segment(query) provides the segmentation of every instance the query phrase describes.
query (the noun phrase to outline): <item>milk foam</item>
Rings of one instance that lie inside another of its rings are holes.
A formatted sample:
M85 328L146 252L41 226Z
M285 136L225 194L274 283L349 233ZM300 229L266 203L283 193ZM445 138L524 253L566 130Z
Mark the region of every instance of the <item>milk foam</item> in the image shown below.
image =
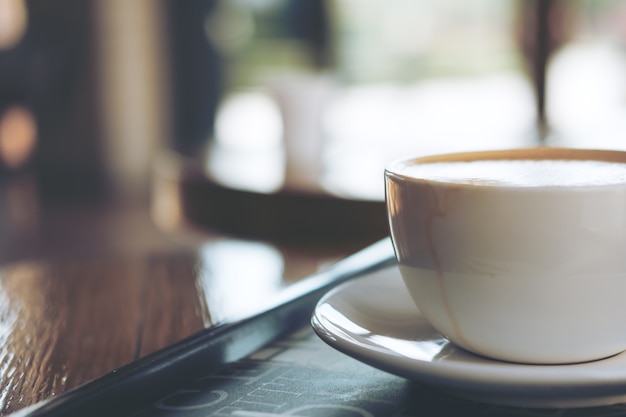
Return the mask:
M465 162L439 162L419 164L407 164L399 171L402 175L442 182L461 184L525 187L554 186L587 186L617 184L626 183L626 164L622 163L590 160L482 160Z

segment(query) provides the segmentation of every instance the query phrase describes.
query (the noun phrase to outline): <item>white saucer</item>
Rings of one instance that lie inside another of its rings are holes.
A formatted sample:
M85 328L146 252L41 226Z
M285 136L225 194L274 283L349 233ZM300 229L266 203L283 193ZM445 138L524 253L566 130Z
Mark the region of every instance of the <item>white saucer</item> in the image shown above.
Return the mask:
M397 267L392 267L365 276L337 287L320 300L313 315L312 324L315 331L330 346L376 368L422 383L427 383L448 391L452 394L477 401L506 405L529 407L564 408L608 405L626 402L626 352L607 359L587 363L567 365L526 365L495 361L472 354L453 345L435 331L420 314L405 289Z

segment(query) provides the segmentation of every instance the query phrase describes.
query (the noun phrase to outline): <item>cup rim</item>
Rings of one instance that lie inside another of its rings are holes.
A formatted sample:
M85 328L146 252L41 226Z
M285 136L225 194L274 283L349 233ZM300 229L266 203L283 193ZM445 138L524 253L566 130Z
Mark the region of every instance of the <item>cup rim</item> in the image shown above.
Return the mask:
M444 153L396 159L387 165L384 171L385 178L393 178L407 182L421 184L428 183L434 186L446 186L462 188L487 188L491 189L536 191L547 190L581 190L615 188L621 188L626 187L626 181L617 183L586 185L543 185L539 186L513 185L506 184L498 185L475 183L454 182L446 180L431 179L421 178L401 173L402 168L410 164L445 162L462 162L504 160L575 160L626 163L626 151L614 149L547 147L514 148L493 150Z

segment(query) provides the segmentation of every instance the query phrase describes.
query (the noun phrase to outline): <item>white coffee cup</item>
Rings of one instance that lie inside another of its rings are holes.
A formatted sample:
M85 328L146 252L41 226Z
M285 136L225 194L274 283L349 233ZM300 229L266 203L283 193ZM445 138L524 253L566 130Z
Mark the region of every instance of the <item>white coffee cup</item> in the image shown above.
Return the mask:
M575 172L582 180L565 178L538 184L510 184L470 175L466 178L436 178L412 172L412 167L431 163L475 161L523 161L516 169L524 169L526 161L547 160L616 162L626 171L626 152L543 148L443 155L393 162L385 170L387 206L392 240L403 279L419 310L435 329L457 345L475 353L500 360L540 364L576 363L607 357L626 350L626 180L603 179L592 162Z

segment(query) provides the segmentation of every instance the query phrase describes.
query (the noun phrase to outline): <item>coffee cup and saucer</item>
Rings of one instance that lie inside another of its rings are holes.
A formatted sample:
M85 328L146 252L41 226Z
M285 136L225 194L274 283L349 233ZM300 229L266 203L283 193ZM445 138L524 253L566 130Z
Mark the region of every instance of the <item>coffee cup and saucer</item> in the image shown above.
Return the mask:
M387 209L393 248L399 264L348 282L326 294L317 305L312 320L314 331L331 346L372 366L477 401L525 407L588 407L626 402L626 240L626 152L554 148L531 148L514 150L441 155L393 162L385 171Z

